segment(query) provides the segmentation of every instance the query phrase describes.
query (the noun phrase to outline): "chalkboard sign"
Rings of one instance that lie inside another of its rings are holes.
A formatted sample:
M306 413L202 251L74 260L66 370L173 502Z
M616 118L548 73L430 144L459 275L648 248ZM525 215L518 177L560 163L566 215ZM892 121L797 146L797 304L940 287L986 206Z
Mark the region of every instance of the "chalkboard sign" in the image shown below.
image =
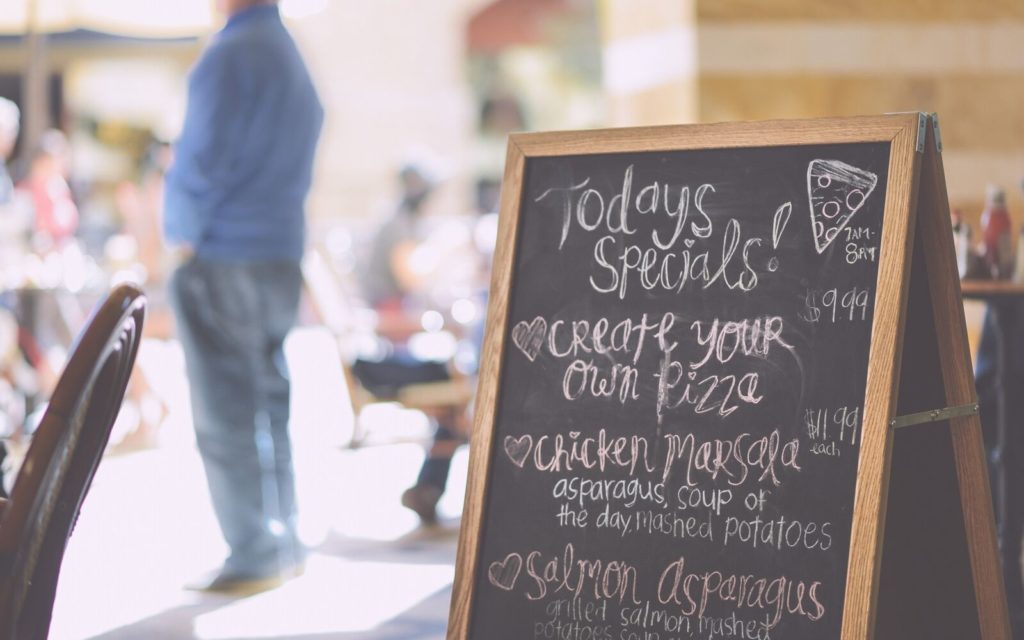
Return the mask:
M740 638L860 638L874 630L883 538L884 514L898 382L917 183L927 128L923 114L861 119L517 135L510 142L485 358L449 638L484 640L644 640ZM960 500L944 507L961 536L934 553L961 552L949 575L966 581L965 629L982 631L970 584L990 561L992 529L966 530ZM957 483L952 454L934 472ZM971 463L972 478L985 470ZM901 584L901 570L888 583Z

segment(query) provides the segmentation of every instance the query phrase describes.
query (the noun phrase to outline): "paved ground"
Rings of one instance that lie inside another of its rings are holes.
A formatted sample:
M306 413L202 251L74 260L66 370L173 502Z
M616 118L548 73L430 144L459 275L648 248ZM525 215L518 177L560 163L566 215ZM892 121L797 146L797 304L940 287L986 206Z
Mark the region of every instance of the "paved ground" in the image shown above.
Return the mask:
M436 530L422 530L397 502L421 455L417 445L393 445L348 452L334 450L306 451L302 462L305 472L302 500L306 536L316 548L304 576L276 590L244 599L202 596L181 590L182 584L216 565L222 552L205 495L198 461L192 450L169 448L106 459L68 550L56 605L52 638L155 639L314 638L443 639L454 566L457 521L450 517ZM460 456L450 496L461 494L466 457ZM450 499L444 506L449 515L459 507Z
M199 461L183 416L171 416L162 428L160 446L135 453L109 456L102 464L67 551L56 603L52 639L182 639L221 640L251 638L433 640L444 639L467 457L465 449L456 457L449 489L441 506L443 525L435 530L418 529L416 517L399 506L400 492L413 481L423 452L416 443L378 445L352 450L341 447L336 416L307 411L294 430L302 536L315 549L303 576L275 590L244 599L204 596L182 590L181 585L218 565L223 553L207 497ZM374 417L381 429L423 434L422 416L386 408Z

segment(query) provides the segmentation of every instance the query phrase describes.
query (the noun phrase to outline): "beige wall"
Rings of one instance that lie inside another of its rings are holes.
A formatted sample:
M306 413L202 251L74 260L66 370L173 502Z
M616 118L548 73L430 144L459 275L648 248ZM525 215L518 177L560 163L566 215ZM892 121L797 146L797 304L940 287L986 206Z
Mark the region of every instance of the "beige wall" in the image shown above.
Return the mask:
M461 212L467 208L466 164L475 125L464 67L464 27L472 2L465 0L389 0L378 2L334 0L324 12L289 24L308 60L326 108L325 130L321 139L315 181L309 204L312 219L323 226L340 218L362 218L368 223L388 205L395 194L395 174L399 163L415 149L428 149L444 162L451 178L435 204L441 210Z
M891 2L887 0L851 0L841 3L788 0L764 3L735 0L702 0L698 2L701 117L704 121L881 113L897 111L936 111L940 117L950 201L975 221L983 205L986 183L993 182L1006 187L1017 222L1024 220L1024 204L1019 186L1024 170L1024 4L1016 0L918 0L914 2Z
M648 125L696 122L699 115L698 91L697 0L601 0L599 17L602 31L604 88L608 100L609 126Z
M617 76L623 67L605 69L606 86L617 125L638 125L670 122L751 120L871 114L901 111L933 111L939 113L944 147L943 156L951 204L962 209L976 230L987 183L1004 185L1016 225L1024 223L1021 181L1024 176L1024 2L1017 0L849 0L838 2L806 0L605 0L603 35L606 61L624 62L622 51L639 50L632 61L636 76L631 83ZM980 317L980 305L966 305L972 341L976 341ZM678 72L654 74L648 67L659 65Z
M649 124L668 120L661 98L681 89L692 90L697 110L692 119L706 122L869 114L903 111L936 111L940 116L950 200L975 220L983 204L986 183L993 182L1005 186L1016 221L1024 221L1024 204L1019 185L1024 173L1024 4L1018 0L849 0L823 3L817 0L638 0L608 0L607 21L621 21L605 26L605 49L615 49L625 39L654 41L669 23L679 33L692 29L695 41L682 62L679 47L663 46L659 54L649 53L647 59L664 58L669 66L690 68L689 75L662 79L656 85L628 95L628 109L618 109L618 124ZM634 15L647 5L670 17L642 22ZM611 92L610 100L624 102L623 95ZM673 121L686 122L692 118L687 114Z

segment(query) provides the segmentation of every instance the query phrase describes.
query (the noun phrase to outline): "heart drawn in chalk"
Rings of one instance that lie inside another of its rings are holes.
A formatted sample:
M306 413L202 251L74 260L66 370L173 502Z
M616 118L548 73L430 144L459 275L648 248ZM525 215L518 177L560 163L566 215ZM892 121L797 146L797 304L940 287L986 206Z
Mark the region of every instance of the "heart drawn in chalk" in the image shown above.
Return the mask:
M488 572L488 578L493 585L507 591L511 591L514 587L520 573L523 561L521 556L516 553L511 553L501 562L494 562L490 564Z
M518 438L510 436L506 436L504 440L504 449L510 460L520 468L524 468L523 467L532 447L533 441L531 435L524 435Z
M531 322L521 321L515 325L512 331L512 339L515 344L531 362L535 361L537 356L540 351L547 332L547 321L542 317L538 316Z

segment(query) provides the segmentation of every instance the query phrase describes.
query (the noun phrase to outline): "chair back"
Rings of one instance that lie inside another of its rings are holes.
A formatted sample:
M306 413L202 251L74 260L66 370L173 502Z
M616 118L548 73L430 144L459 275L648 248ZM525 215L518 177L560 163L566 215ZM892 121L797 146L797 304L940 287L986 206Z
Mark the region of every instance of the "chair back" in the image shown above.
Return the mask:
M146 301L141 292L131 285L120 285L111 292L89 320L73 348L15 480L9 502L0 516L0 638L23 640L45 638L48 634L56 586L66 545L121 406L141 338Z

